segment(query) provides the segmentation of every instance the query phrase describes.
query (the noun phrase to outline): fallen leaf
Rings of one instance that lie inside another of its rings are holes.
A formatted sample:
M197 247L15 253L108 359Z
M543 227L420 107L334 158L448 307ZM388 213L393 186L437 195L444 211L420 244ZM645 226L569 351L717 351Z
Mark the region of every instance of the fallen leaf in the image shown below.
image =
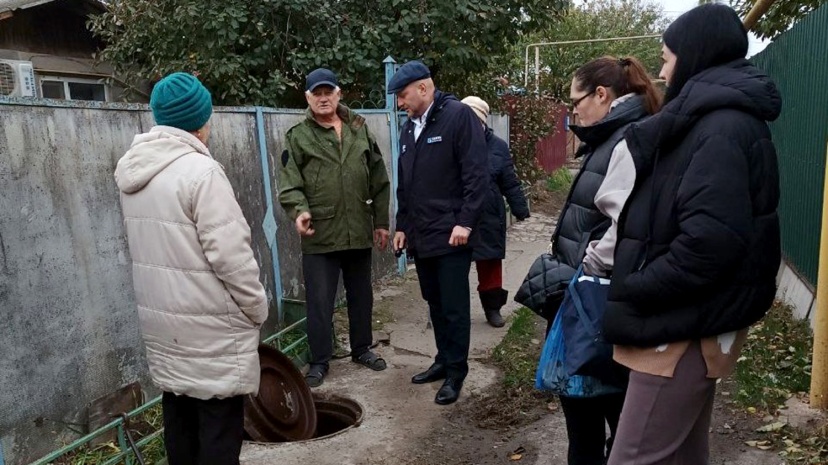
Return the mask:
M756 432L771 432L778 431L785 427L788 424L784 422L774 422L756 429Z
M756 414L757 410L755 407L748 407L747 409L748 413L752 414Z
M522 454L514 454L510 456L510 460L513 461L518 461L522 459Z

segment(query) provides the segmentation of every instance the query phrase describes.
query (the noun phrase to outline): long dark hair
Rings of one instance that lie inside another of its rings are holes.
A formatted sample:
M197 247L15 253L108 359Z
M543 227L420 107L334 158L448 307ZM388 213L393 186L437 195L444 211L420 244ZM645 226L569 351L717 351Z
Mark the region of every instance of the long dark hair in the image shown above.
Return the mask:
M662 94L653 86L650 76L640 61L633 57L616 58L611 56L606 56L594 60L582 66L575 72L574 77L579 90L586 90L592 92L599 86L611 89L616 97L632 93L644 96L644 108L650 114L654 114L660 110L662 102Z
M730 6L713 3L701 5L683 14L670 25L663 35L664 43L677 57L671 80L668 84L666 96L667 102L677 97L690 78L709 68L745 58L749 47L748 33L737 13Z

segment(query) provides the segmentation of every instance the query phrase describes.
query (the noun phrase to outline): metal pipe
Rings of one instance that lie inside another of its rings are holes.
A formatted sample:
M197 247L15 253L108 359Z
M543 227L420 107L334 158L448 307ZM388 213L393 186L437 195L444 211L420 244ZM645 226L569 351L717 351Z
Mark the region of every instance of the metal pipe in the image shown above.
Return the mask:
M536 87L535 92L537 93L539 92L540 60L540 47L536 47L535 50L535 81Z
M300 344L304 342L308 339L307 335L304 335L296 341L292 343L286 347L284 349L282 352L287 353L299 346Z
M773 4L775 0L757 0L751 9L746 15L743 21L744 26L748 30L753 30L759 20L770 8Z
M812 372L810 390L810 404L812 408L823 409L828 408L828 156L826 156L822 212L821 234L817 283L814 322L814 337L812 359Z
M63 447L45 456L30 464L31 465L47 465L64 455L73 451L87 444L94 439L103 434L114 429L124 427L124 422L122 418L117 418L111 422ZM161 403L163 396L159 396L126 414L132 419ZM305 322L307 318L303 318L264 340L265 343L269 343L285 334ZM163 433L163 427L153 433L139 440L136 444L139 448L144 446ZM104 464L110 464L119 463L129 452L119 454L108 461ZM285 353L294 348L307 339L307 335L305 335L285 349ZM0 444L0 465L3 464L2 446Z
M269 344L276 339L280 338L284 335L291 330L296 328L301 324L307 321L307 318L302 318L289 326L281 330L277 333L265 339L262 343Z
M524 88L528 87L529 71L529 49L532 47L536 47L555 45L562 45L579 44L604 42L630 40L636 40L654 38L660 38L662 34L655 34L651 35L632 36L624 37L616 37L600 39L593 39L577 40L563 41L549 42L535 43L527 45L525 51L525 77ZM535 73L539 72L536 68Z

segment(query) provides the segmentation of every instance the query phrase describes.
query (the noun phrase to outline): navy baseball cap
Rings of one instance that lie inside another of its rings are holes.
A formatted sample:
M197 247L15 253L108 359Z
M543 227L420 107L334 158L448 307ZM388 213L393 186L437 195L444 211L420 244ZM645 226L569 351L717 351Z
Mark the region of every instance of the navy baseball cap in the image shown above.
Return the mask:
M395 94L401 91L412 82L413 82L432 77L429 68L421 62L416 60L414 61L410 61L401 66L390 81L387 92L390 94Z
M320 85L326 85L334 88L338 87L338 81L336 75L330 70L323 68L319 68L306 75L306 91L312 91Z

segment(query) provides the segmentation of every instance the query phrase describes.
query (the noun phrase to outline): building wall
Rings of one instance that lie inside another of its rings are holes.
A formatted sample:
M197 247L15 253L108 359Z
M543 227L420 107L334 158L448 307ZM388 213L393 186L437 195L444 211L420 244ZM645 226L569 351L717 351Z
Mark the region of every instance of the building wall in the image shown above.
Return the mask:
M13 17L0 21L0 48L40 54L45 54L90 59L95 51L103 45L86 27L87 15L93 11L86 7L87 3L81 0L59 0L42 5L13 11Z

